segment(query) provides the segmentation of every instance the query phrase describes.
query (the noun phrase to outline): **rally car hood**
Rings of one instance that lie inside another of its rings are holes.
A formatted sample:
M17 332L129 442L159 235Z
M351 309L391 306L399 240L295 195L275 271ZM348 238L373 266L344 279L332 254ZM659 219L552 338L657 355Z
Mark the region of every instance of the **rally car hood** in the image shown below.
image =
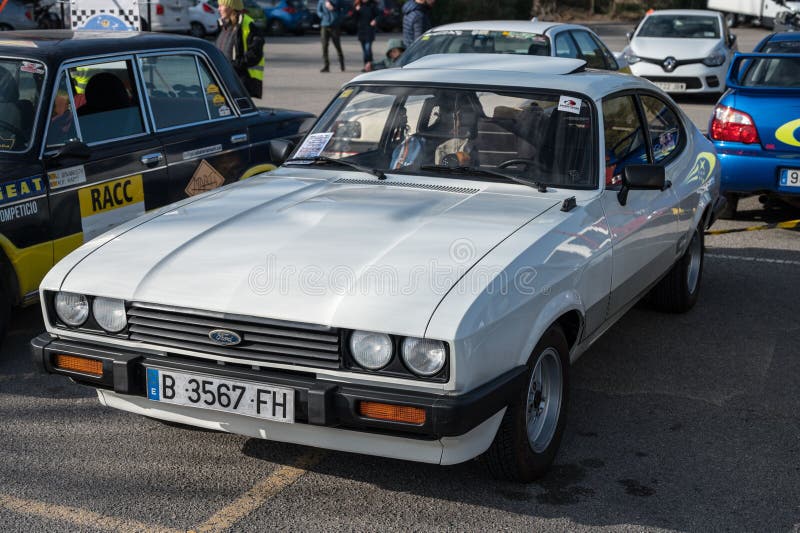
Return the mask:
M704 58L710 56L720 42L720 39L702 39L670 38L636 37L631 42L629 46L631 51L636 55L643 58L662 59L671 56L678 60Z
M383 184L376 179L365 180L363 174L346 174L351 178L301 179L280 171L278 175L262 175L229 187L207 198L170 210L107 241L74 266L62 283L61 290L120 298L126 300L348 328L375 329L399 334L422 335L433 311L452 286L483 256L521 226L558 203L532 194L499 194L481 189L487 184L473 181L474 187L452 190L434 190L432 186L400 185L396 176Z

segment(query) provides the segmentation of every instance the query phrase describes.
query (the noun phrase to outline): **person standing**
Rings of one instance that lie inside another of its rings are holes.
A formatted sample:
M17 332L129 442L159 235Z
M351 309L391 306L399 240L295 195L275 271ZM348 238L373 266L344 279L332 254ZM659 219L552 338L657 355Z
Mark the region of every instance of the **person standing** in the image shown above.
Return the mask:
M329 55L328 50L330 41L332 41L337 52L339 60L341 71L345 70L344 58L341 47L341 29L342 7L342 0L319 0L317 7L317 13L320 19L320 32L324 65L320 72L330 72Z
M357 24L357 37L361 44L364 67L361 72L366 72L368 67L373 61L372 46L375 36L375 29L377 25L377 21L380 11L375 0L355 0L354 7Z
M410 46L415 40L432 27L430 13L436 0L408 0L402 5L403 19L402 25L403 29L403 39L406 47Z
M243 0L219 0L218 5L220 31L216 41L216 45L233 65L234 69L251 97L261 98L263 90L264 54L264 39L254 21L245 11Z

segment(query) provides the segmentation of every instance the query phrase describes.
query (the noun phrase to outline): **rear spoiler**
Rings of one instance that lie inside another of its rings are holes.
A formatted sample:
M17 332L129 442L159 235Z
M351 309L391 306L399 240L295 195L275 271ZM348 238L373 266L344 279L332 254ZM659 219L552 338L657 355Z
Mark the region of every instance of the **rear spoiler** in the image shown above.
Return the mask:
M742 77L751 65L752 60L761 59L793 59L800 60L800 54L755 53L736 53L729 68L726 81L727 88L741 90L757 92L776 92L780 93L800 91L800 82L797 86L791 87L767 86L752 86L742 85L740 81ZM800 72L798 72L798 78L800 78Z

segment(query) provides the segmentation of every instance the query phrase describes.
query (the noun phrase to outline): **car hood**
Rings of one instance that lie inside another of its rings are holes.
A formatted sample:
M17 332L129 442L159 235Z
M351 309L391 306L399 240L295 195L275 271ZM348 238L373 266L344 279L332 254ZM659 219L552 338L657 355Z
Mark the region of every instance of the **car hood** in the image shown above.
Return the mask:
M639 57L647 58L662 59L671 56L679 60L684 59L695 59L708 57L720 42L720 39L702 39L668 38L636 37L631 42L629 46L632 52Z
M373 329L407 335L422 335L436 306L459 279L490 250L523 225L558 203L532 194L501 194L484 190L485 182L466 182L469 190L434 190L434 185L399 184L397 177L384 182L347 173L321 180L288 176L283 168L272 175L262 175L229 187L208 198L170 210L107 241L72 268L61 285L61 290L120 298L126 300L348 328Z

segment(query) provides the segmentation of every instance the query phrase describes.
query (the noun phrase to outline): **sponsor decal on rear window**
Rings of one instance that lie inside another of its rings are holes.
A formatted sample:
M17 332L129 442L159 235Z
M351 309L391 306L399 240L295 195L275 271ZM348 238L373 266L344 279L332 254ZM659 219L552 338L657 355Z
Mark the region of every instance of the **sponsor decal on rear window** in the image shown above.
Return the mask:
M569 96L560 96L558 107L557 110L575 114L580 114L580 112L582 101L581 99Z

